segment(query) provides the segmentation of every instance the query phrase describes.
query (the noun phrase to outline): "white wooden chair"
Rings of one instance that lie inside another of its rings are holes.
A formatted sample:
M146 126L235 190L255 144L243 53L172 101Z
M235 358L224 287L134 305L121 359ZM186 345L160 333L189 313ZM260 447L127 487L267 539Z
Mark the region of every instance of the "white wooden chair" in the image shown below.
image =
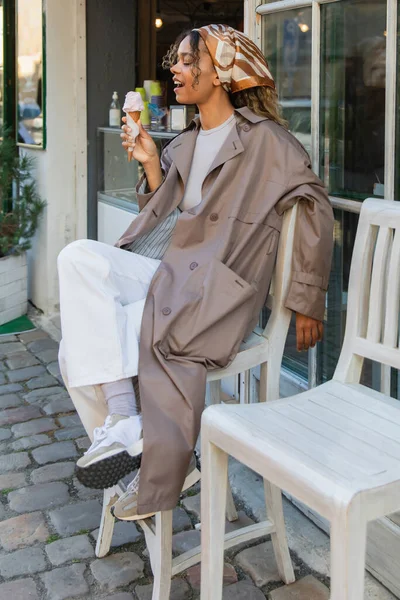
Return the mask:
M347 323L343 347L333 379L325 384L295 396L262 405L209 407L204 413L202 423L202 600L222 600L223 534L228 454L233 456L261 475L275 498L284 490L322 515L331 522L331 600L362 600L364 596L364 575L367 529L367 522L400 510L400 402L359 384L363 363L366 358L400 370L399 325L400 293L400 203L369 198L363 203L352 260L349 287Z
M279 376L283 351L292 312L284 308L283 302L288 290L291 266L294 231L297 208L296 206L284 215L274 276L267 302L272 311L265 330L257 327L242 345L236 358L228 368L209 372L207 380L210 384L211 404L219 404L221 400L220 379L248 371L260 365L260 399L264 401L268 398L279 398ZM154 577L152 600L169 600L171 577L187 569L200 561L200 546L172 559L172 510L156 513L155 518L136 521L144 531ZM287 583L294 581L294 576L287 544L283 518L281 497L272 490L272 494L267 494L266 498L273 520L248 526L227 534L224 539L224 549L273 533L276 544L277 559L282 579ZM104 491L103 509L96 551L97 557L103 557L109 552L114 524L110 509L124 489L120 485ZM231 522L238 519L230 487L225 485L226 493L226 516Z

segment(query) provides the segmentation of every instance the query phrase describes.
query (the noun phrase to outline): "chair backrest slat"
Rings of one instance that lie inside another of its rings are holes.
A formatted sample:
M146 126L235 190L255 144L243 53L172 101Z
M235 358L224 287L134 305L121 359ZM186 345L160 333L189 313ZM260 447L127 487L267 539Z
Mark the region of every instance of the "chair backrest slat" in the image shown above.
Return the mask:
M368 199L363 202L354 248L349 281L347 318L344 342L336 370L333 379L348 382L356 382L360 379L363 362L365 357L400 370L399 318L400 305L400 202L372 199Z

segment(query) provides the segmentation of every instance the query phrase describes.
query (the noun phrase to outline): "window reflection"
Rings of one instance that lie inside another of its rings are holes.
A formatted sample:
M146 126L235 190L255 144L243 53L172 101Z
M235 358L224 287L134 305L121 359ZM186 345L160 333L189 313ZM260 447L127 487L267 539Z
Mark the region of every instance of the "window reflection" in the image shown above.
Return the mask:
M289 129L300 141L311 154L311 70L312 12L311 8L302 8L273 14L263 17L262 35L263 35L262 47L276 82L279 98L283 108L283 113L289 124ZM308 374L308 352L299 353L296 348L296 336L295 315L293 315L289 329L283 360L284 366L307 380ZM262 317L265 323L268 316L267 309Z
M321 32L322 51L321 64L321 155L323 162L323 176L331 194L349 198L360 199L373 195L384 196L384 143L385 121L386 2L377 0L367 3L356 0L344 0L338 3L324 4L321 8L322 25Z
M18 124L18 141L26 144L43 145L43 109L42 86L42 0L18 0L17 5L17 74Z
M289 121L289 129L303 144L309 153L311 152L311 44L312 32L311 28L312 16L311 8L304 8L300 10L290 10L283 13L271 14L263 18L263 50L275 79L284 116Z

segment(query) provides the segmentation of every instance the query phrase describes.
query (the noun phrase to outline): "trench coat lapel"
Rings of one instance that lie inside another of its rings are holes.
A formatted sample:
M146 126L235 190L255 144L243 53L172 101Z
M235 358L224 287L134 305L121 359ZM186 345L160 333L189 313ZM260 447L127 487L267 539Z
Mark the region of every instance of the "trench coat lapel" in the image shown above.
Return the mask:
M208 171L206 176L218 167L234 157L240 154L244 151L244 147L239 137L238 130L238 125L232 128L222 147L217 154Z
M188 179L198 133L197 127L186 132L185 136L179 136L172 141L168 149L169 150L169 154L183 182L185 187Z

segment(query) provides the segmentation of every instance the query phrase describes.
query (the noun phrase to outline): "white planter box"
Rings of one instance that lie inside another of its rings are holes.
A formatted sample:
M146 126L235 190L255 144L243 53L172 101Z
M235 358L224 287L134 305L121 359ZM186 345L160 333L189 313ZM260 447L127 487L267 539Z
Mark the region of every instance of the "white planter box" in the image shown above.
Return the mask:
M8 256L0 259L0 326L22 315L26 314L28 297L27 261L26 252L18 256Z

